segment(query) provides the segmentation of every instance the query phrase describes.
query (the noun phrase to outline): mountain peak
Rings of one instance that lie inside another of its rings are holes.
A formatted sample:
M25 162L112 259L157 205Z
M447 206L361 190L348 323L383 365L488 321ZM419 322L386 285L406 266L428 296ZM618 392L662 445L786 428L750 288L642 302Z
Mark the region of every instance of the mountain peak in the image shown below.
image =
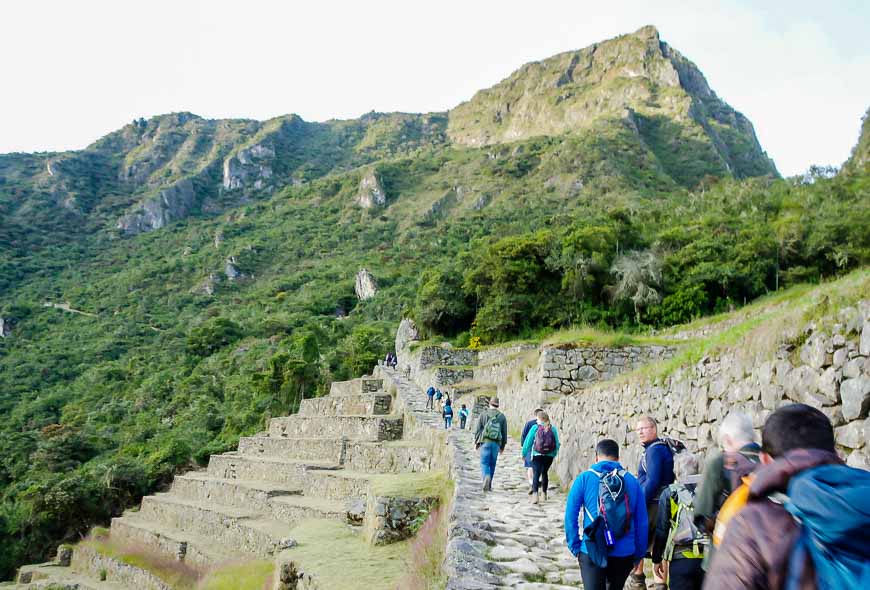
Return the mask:
M696 65L660 39L657 27L647 25L631 33L525 65L493 87L480 91L470 100L450 111L448 134L453 143L469 146L479 146L582 131L603 121L624 119L628 112L655 122L657 129L666 121L677 134L672 141L685 144L698 140L714 151L722 172L742 176L777 174L774 165L761 150L751 122L717 97Z

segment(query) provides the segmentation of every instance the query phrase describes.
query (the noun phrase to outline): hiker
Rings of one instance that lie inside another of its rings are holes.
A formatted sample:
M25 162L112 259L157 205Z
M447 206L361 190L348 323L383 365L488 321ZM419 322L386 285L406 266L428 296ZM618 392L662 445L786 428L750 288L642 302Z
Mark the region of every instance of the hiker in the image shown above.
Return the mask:
M439 388L435 388L435 401L437 402L438 406L439 413L442 409L442 402L443 394Z
M557 427L551 424L548 413L540 410L536 422L530 429L523 443L523 457L530 456L533 467L533 477L531 499L531 503L538 504L539 500L539 485L542 491L543 500L547 501L548 487L548 472L560 448L560 444Z
M675 481L673 453L667 443L658 437L657 422L650 416L644 416L637 423L636 430L640 442L644 449L638 469L638 481L643 491L649 520L647 529L649 536L647 544L647 552L651 551L660 495L663 489ZM629 589L634 590L646 590L646 582L642 562L636 566L631 575ZM654 571L655 583L662 585L663 581L656 576Z
M695 494L699 478L697 474L698 462L693 455L686 454L692 460L679 462L675 467L676 482L665 488L660 496L652 553L655 574L667 583L653 585L653 590L701 590L704 573L702 562L709 544L709 537L695 523Z
M469 412L465 404L462 404L459 412L460 422L460 429L465 429L466 425L467 417L468 419Z
M480 452L480 460L484 492L491 491L493 478L499 454L504 451L508 439L506 418L499 410L499 398L491 397L489 401L489 407L481 413L478 419L475 436L475 446Z
M445 425L445 429L449 429L452 425L453 411L452 405L448 397L442 411L442 416L444 420Z
M392 356L391 361L391 367L394 368L396 367L398 363L398 359L396 353L391 353Z
M754 442L755 435L751 418L742 412L733 411L727 415L720 425L718 437L722 452L714 452L705 464L702 480L698 486L694 504L695 524L708 534L712 534L717 514L727 498L741 483L742 479L759 466L761 446ZM703 566L704 570L708 570L714 551L712 543L706 548Z
M615 440L603 439L596 446L596 462L574 480L566 504L564 524L568 548L579 561L584 590L621 590L635 564L641 562L647 549L648 531L647 517L644 496L637 479L625 470L619 462L619 447Z
M742 589L791 590L870 588L870 472L846 466L836 453L833 428L830 421L821 411L804 404L791 404L779 408L765 422L762 432L761 466L751 475L747 501L727 524L723 540L714 556L703 587L718 590Z
M523 451L523 456L524 466L527 471L527 477L529 484L529 495L532 495L533 491L533 475L532 456ZM522 445L525 441L529 431L532 427L538 423L538 416L542 409L540 408L536 408L533 413L533 417L523 427L520 439Z
M434 410L434 404L435 388L431 385L427 390L427 398L426 409L430 409Z

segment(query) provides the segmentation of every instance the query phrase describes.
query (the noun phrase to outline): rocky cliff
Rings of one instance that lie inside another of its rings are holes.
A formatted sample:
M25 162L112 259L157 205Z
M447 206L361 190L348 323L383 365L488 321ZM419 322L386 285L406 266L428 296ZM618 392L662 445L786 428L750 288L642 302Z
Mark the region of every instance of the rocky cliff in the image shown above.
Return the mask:
M860 173L867 174L870 170L870 109L869 107L862 120L862 126L858 142L853 149L850 157L843 166L843 173L850 174L856 174Z
M557 135L588 127L603 119L625 119L664 160L682 143L691 143L699 156L707 159L721 170L739 177L777 173L773 163L760 148L751 122L717 97L696 65L660 39L656 27L646 26L633 33L525 65L496 86L480 91L472 99L451 110L448 133L452 141L461 145L482 146L546 135Z

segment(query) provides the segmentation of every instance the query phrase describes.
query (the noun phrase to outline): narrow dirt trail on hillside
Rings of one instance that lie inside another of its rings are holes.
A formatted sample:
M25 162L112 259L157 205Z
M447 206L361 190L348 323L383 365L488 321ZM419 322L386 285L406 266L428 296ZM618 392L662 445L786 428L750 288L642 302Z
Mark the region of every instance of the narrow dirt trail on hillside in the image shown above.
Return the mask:
M478 523L490 540L486 553L487 567L477 567L475 579L449 581L448 588L466 589L575 590L580 586L579 564L566 547L563 522L566 495L551 485L548 500L535 505L531 504L519 442L511 438L499 458L491 492L483 493L478 453L474 447L473 433L474 422L469 422L467 430L460 430L455 419L449 442L455 447L454 464L454 478L457 489L455 510L462 515L462 520ZM439 410L425 411L426 396L422 390L396 372L391 373L407 395L408 402L427 425L434 428L444 429Z

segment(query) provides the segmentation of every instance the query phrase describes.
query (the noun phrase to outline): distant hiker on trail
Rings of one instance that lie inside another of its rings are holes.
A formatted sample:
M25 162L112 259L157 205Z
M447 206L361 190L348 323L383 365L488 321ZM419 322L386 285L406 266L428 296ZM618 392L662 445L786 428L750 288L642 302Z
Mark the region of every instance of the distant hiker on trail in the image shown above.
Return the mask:
M533 478L532 457L523 450L523 454L524 466L527 471L527 478L529 482L529 495L533 494ZM538 416L542 409L538 408L534 410L532 419L527 422L523 427L519 443L524 444L529 431L532 427L538 423Z
M698 479L697 473L698 461L692 457L692 462L680 462L676 471L677 481L666 488L660 496L652 553L655 574L668 584L654 584L653 590L701 590L704 573L702 567L702 561L710 544L710 538L695 525L695 492Z
M870 472L846 466L836 452L832 422L820 411L805 404L791 404L779 408L767 420L762 431L761 466L752 474L747 501L727 524L723 539L714 556L703 587L712 590L813 590L870 588Z
M647 548L648 533L646 508L642 490L636 478L625 470L619 462L619 447L615 440L603 439L596 446L596 462L574 480L566 504L564 524L568 549L578 558L584 590L621 590L635 563L641 563Z
M442 401L443 395L440 389L436 388L435 393L435 401L437 402L438 406L438 410L441 411L442 407Z
M465 404L462 404L459 411L460 423L460 429L465 429L466 425L467 417L468 419L469 412Z
M434 404L435 388L431 385L427 390L427 400L426 409L434 409Z
M656 522L659 498L663 489L675 481L673 452L666 442L659 438L655 419L649 416L640 418L635 428L640 442L644 449L640 462L637 479L643 491L646 504L646 510L649 519L647 528L649 535L647 546L647 552L651 551ZM629 586L630 590L646 590L646 583L642 561L632 572ZM664 582L654 574L655 582L659 584Z
M396 354L395 353L391 353L392 356L390 364L392 368L396 367L398 363L398 359Z
M545 502L547 499L549 482L548 477L548 472L560 448L560 443L557 428L550 423L549 415L541 409L538 414L537 421L530 429L523 443L523 457L532 456L533 476L531 500L533 504L539 503L539 486Z
M491 491L493 478L499 454L503 452L508 440L507 421L504 415L499 410L499 398L491 397L489 401L489 407L481 413L478 419L475 436L475 446L480 452L480 461L483 480L483 491Z
M452 405L449 399L448 399L445 404L442 411L442 416L444 420L445 425L445 429L449 429L452 424L453 414L453 410Z
M718 437L723 452L713 452L703 468L703 477L697 489L694 505L695 524L708 534L712 534L717 514L728 497L741 483L743 477L754 471L759 465L761 447L754 440L755 435L751 418L742 412L732 411L720 424ZM711 543L705 550L703 569L708 570L714 551L714 547Z

